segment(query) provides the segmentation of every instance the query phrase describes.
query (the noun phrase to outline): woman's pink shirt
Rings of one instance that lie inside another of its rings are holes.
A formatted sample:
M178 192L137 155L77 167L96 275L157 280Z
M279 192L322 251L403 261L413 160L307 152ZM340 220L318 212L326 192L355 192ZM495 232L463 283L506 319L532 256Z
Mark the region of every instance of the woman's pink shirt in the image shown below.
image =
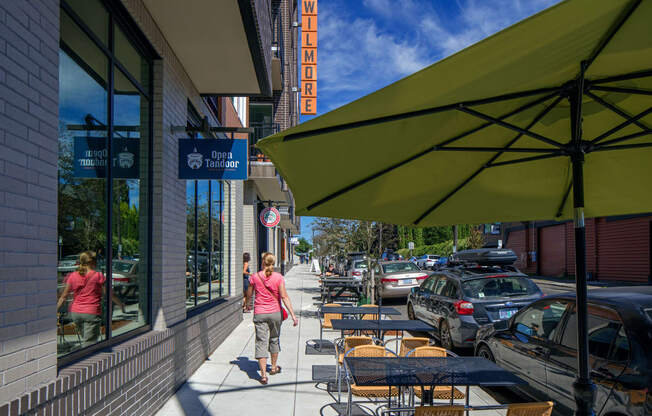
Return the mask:
M249 281L255 292L254 313L259 314L275 313L280 311L279 296L280 285L284 282L284 277L279 273L273 272L268 278L263 271L250 275ZM265 286L261 280L264 280Z

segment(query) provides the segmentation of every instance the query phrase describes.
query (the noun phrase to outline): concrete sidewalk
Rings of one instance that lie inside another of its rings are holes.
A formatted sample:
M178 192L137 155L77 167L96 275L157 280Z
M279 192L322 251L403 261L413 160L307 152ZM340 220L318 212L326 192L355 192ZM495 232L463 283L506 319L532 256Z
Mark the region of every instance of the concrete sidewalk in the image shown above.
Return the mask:
M249 415L318 415L323 407L335 401L324 389L317 388L312 380L312 364L334 364L334 357L330 355L305 355L305 342L319 337L319 321L316 317L317 308L313 297L319 295L319 284L314 274L309 272L309 265L297 265L286 276L286 285L300 324L293 328L290 318L284 322L281 333L281 351L278 364L282 367L282 373L269 377L269 384L264 386L259 383L258 365L254 357L254 331L251 314L245 314L244 320L197 371L179 389L157 414L158 416ZM471 404L497 404L490 396L480 389L472 388L471 393ZM324 416L337 414L330 406L323 409ZM498 412L488 411L473 413L498 416ZM331 332L326 336L332 340L338 334Z

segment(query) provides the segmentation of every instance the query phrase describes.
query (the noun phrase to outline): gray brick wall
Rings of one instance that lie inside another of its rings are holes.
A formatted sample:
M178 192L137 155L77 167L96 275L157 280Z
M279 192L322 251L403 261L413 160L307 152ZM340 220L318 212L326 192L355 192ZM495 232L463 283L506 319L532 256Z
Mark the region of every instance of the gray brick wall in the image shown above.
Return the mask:
M0 0L0 404L56 377L56 294L57 232L56 208L57 196L57 166L59 1L53 0L15 1Z

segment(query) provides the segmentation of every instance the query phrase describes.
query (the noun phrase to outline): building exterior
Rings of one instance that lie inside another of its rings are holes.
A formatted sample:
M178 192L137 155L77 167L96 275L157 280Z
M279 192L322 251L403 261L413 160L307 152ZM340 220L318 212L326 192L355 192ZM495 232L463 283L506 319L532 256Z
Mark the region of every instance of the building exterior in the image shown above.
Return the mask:
M294 201L292 193L269 159L254 146L256 142L265 137L296 125L299 120L297 65L298 28L292 24L298 20L297 0L271 0L272 32L272 85L273 95L269 97L252 97L249 102L249 124L254 130L250 146L250 179L245 183L244 194L244 251L251 253L251 270L257 270L262 253L269 251L277 253L277 266L283 271L288 270L293 261L293 250L290 242L292 235L300 233L300 219L294 215ZM265 228L259 220L260 212L269 206L277 206L281 214L281 221L278 227Z
M279 49L273 51L272 6L269 0L194 0L188 3L175 0L0 0L0 415L33 414L152 415L242 319L242 254L252 226L252 187L259 192L258 182L272 178L278 183L279 195L291 204L291 196L276 174L257 173L255 164L250 167L250 181L203 180L187 181L178 180L178 139L190 137L200 140L216 137L246 139L246 135L229 135L227 127L248 127L248 97L273 97L278 108L288 103L288 91L274 83ZM94 251L97 259L88 274L76 280L67 276L79 268L80 252ZM283 237L296 223L286 218L268 248L281 253ZM286 67L296 64L296 44L288 43L283 51ZM283 0L274 4L278 10L296 11L296 2ZM279 22L290 33L290 15ZM263 190L258 199L279 199ZM74 287L73 293L65 296L66 287Z
M586 249L587 271L590 280L618 281L648 284L652 283L652 216L647 214L625 216L594 218L586 219ZM511 223L500 224L500 234L487 235L487 241L494 242L500 236L504 246L515 251L519 259L515 266L528 273L547 276L573 276L575 267L574 229L572 222L537 221L533 222ZM492 229L497 229L495 224Z

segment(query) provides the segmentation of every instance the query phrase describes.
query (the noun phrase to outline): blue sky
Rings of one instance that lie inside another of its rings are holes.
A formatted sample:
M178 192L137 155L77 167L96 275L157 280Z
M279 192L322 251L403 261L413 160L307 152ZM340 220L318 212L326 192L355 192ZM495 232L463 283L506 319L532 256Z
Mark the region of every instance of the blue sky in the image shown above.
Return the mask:
M318 26L317 115L323 114L405 77L544 9L556 4L560 0L319 0L318 5ZM301 235L311 241L313 217L301 217ZM312 116L302 116L301 121L308 121Z

